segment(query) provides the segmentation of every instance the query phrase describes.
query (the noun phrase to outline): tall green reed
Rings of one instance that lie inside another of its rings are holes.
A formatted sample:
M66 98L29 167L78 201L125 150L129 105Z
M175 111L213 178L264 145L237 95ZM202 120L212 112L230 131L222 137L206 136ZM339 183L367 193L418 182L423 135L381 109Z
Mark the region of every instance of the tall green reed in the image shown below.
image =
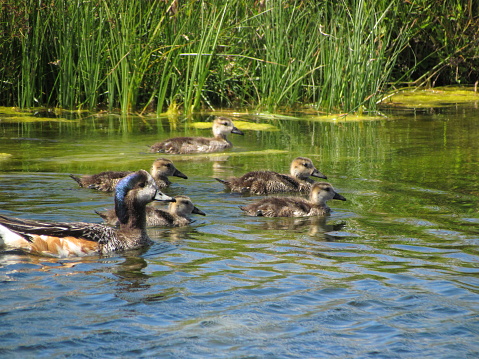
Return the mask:
M52 17L43 13L48 12L48 6L32 0L18 3L16 8L18 11L18 19L20 23L18 44L19 48L19 56L18 60L20 64L17 82L17 102L20 107L27 108L39 105L49 100L49 90L46 84L50 79L50 69L52 64L48 59L48 55L51 51L51 48L45 46L48 40L47 34L51 25ZM41 48L44 52L37 51Z
M308 104L319 110L332 111L354 111L362 108L373 109L388 81L398 53L408 34L393 20L400 1L344 0L338 2L286 0L273 0L253 4L247 0L193 1L133 0L129 1L111 0L85 1L52 0L46 3L40 0L8 0L10 8L17 9L26 23L24 31L13 23L0 25L8 31L20 34L15 41L3 36L0 52L9 55L15 65L3 68L0 98L8 102L7 84L19 76L15 104L31 108L35 103L68 108L118 108L123 113L155 109L159 113L169 108L182 107L187 114L204 107L231 106L237 105L271 110L298 107ZM179 5L172 10L171 4Z

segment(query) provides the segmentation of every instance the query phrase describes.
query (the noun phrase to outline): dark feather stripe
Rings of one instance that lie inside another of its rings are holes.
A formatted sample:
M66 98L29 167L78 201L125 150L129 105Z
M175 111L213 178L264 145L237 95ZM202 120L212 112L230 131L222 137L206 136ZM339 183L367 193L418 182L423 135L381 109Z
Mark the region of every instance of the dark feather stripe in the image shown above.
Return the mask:
M112 229L104 226L100 224L96 224L80 222L62 223L64 222L49 223L45 222L0 216L1 224L30 241L32 241L31 236L34 235L42 235L56 237L76 237L100 243L105 241L105 238L116 236L116 232Z

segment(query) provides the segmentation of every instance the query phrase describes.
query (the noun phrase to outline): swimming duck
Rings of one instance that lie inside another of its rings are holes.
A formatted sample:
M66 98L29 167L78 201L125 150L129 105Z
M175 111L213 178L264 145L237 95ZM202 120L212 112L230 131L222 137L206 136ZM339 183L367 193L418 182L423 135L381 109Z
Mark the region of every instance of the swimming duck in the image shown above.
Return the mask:
M162 142L157 143L151 146L150 152L158 152L174 154L203 153L216 152L224 150L232 147L232 143L227 139L227 135L231 133L242 135L244 135L244 133L236 128L231 120L225 117L216 117L213 123L212 131L213 131L214 138L198 137L179 137L168 139Z
M146 232L146 216L145 212L146 204L154 200L161 201L174 201L176 200L160 192L152 176L144 170L139 170L120 180L115 190L115 210L120 222L119 230L100 224L79 222L65 223L61 222L51 223L0 216L0 245L21 249L28 252L59 257L78 256L97 254L104 254L114 251L120 251L139 248L152 243Z
M120 180L126 176L132 173L132 171L106 171L92 175L85 175L78 177L71 174L69 175L80 185L78 186L103 191L110 192L115 190L115 187ZM189 178L176 168L171 160L163 158L158 158L153 163L150 172L159 188L165 188L171 184L167 176L174 176L186 179Z
M189 216L192 214L197 214L205 216L206 214L195 206L192 202L189 197L181 195L173 197L177 201L169 203L168 211L157 209L150 206L146 206L146 226L163 226L176 227L185 226L193 222ZM103 212L99 212L95 211L99 216L103 218L106 224L113 226L116 226L120 223L114 209Z
M284 192L309 192L311 185L316 182L308 177L312 176L325 179L328 178L316 169L311 159L303 157L297 157L292 162L290 168L290 175L282 174L271 171L257 171L249 172L240 177L235 177L225 180L214 178L232 192L247 193L260 195Z
M328 215L331 211L326 202L331 199L346 200L346 198L336 192L330 183L323 182L317 182L312 185L310 193L309 200L299 197L268 197L244 207L240 207L247 215L252 216L277 217L293 217L316 216L321 216Z

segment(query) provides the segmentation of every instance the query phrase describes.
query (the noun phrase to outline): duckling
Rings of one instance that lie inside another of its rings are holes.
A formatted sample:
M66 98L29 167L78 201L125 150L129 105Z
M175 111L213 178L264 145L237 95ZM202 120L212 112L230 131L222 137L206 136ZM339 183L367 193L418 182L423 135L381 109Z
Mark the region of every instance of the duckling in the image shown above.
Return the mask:
M331 199L346 201L346 198L336 192L330 183L323 182L317 182L312 185L310 193L309 200L299 197L268 197L244 207L240 207L247 215L252 216L277 217L293 217L316 216L321 216L328 215L331 211L326 202Z
M218 152L232 147L232 143L227 139L227 135L231 133L242 135L244 135L244 133L235 127L230 119L225 117L216 117L212 128L214 136L213 138L199 137L179 137L168 139L162 142L156 143L151 146L150 152L158 152L174 154L203 153Z
M170 197L159 191L154 179L148 172L142 170L132 173L120 180L115 190L115 210L120 223L119 230L101 224L78 222L67 223L63 222L51 223L0 216L0 245L11 247L38 254L60 257L93 255L139 248L152 243L146 231L146 216L145 209L147 204L153 200L175 202L174 198Z
M80 186L107 192L111 192L115 190L115 187L120 180L133 172L129 171L106 171L92 175L85 175L78 177L71 174L70 175ZM189 178L176 168L171 160L163 158L158 158L153 163L150 172L159 188L165 188L171 184L167 176L175 176L185 179Z
M284 192L309 192L314 181L308 177L312 176L325 179L326 176L316 169L311 159L303 157L297 157L292 162L290 168L290 175L282 174L271 171L257 171L249 172L240 177L235 177L225 180L214 178L226 186L224 187L232 192L245 193L261 195Z
M173 198L177 201L169 203L168 211L157 209L150 206L146 206L146 227L155 226L161 226L176 227L185 226L193 222L189 216L192 214L206 215L204 212L197 208L187 196L180 195ZM120 223L114 209L103 212L99 212L95 211L99 216L103 218L106 224L113 226L116 226Z

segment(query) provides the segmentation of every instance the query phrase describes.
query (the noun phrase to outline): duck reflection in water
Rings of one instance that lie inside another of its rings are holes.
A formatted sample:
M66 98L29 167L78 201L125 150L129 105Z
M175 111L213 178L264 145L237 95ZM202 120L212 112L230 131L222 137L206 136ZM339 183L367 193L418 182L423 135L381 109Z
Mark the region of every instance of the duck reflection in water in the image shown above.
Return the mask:
M307 234L312 237L317 237L324 241L333 241L343 238L333 233L341 230L346 226L346 222L342 221L337 223L328 223L328 217L322 216L314 216L312 217L278 217L264 220L260 223L251 225L261 230L283 230L304 233L307 229Z

